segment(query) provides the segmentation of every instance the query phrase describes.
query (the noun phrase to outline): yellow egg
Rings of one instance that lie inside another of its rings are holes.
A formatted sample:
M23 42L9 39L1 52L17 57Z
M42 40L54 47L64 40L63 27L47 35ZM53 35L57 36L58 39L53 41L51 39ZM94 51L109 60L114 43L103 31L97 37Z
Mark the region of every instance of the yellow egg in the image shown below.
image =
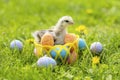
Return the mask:
M48 33L47 33L43 35L41 39L41 45L53 46L54 44L54 40L52 35Z

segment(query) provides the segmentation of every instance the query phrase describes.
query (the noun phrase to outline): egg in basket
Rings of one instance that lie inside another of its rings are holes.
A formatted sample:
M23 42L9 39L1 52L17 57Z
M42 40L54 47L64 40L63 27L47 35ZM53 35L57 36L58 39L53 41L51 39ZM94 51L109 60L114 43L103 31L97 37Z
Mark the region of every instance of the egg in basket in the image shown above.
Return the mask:
M41 57L45 55L46 55L53 58L54 59L59 63L64 63L62 64L66 63L70 64L75 62L77 60L79 53L78 55L79 51L79 50L84 49L86 47L86 43L85 43L84 39L79 38L79 36L71 33L69 33L65 35L64 41L64 45L54 45L54 40L52 35L50 34L45 34L41 39L41 40L40 44L39 44L34 41L35 47L35 51L36 49L35 53L37 54L37 57Z

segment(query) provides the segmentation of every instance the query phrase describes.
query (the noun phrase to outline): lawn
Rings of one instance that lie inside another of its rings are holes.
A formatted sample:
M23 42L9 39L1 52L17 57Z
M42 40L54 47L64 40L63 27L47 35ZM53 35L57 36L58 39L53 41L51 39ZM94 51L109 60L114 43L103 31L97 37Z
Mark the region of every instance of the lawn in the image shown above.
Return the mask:
M98 0L100 1L92 0L40 0L0 0L0 80L119 80L120 78L120 24L120 1L118 0ZM46 29L54 25L60 17L64 16L65 15L70 15L73 19L75 23L73 26L69 27L68 32L70 33L74 33L79 34L79 32L75 31L75 28L79 27L81 25L87 26L86 27L88 31L85 38L88 48L83 51L82 50L83 55L78 55L80 56L78 60L73 64L69 65L68 64L58 65L53 68L49 67L48 68L44 68L38 67L35 65L38 59L34 54L33 52L34 48L34 46L35 45L26 43L27 38L28 39L33 39L31 33L35 31L35 30ZM101 62L96 65L92 65L92 59L91 54L89 49L91 44L94 42L98 42L98 41L102 43L103 46L103 50L100 57L100 61ZM10 42L15 39L17 39L23 42L24 46L22 52L15 50L14 51L10 49Z

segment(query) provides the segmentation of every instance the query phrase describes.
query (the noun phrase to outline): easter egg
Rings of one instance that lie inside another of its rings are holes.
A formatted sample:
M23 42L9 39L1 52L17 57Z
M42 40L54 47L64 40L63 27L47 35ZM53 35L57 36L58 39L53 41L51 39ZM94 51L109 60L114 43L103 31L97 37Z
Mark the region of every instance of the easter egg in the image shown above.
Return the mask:
M36 57L40 57L44 55L43 51L41 47L35 47L33 53L34 51L34 53Z
M52 58L46 56L42 56L44 57L39 58L37 62L37 65L40 67L46 67L50 66L55 67L53 66L57 65L56 61Z
M35 56L39 57L39 55L36 49L37 48L34 48L34 52Z
M85 40L80 38L78 41L78 46L79 50L82 50L86 48L86 44Z
M102 52L103 48L102 44L99 42L95 42L91 44L90 49L92 53L98 54Z
M74 51L71 53L70 54L67 61L68 64L72 64L77 60L77 56L78 56L76 52Z
M70 43L74 42L77 38L76 35L71 33L72 34L68 33L70 34L66 34L65 37L64 42L66 43Z
M10 44L10 48L15 49L15 48L19 50L22 50L23 46L23 43L21 41L17 40L13 40Z
M43 35L41 39L41 44L44 45L53 46L54 44L54 40L52 35L48 33L47 33Z
M36 48L34 48L34 52L36 55Z
M76 48L77 50L77 44L78 46L77 42L77 38L78 38L75 34L71 33L69 33L65 35L65 40L64 38L65 45L66 45L70 48L70 52L75 50ZM67 43L68 43L68 44L67 45ZM70 43L72 44L69 44Z
M68 52L68 48L64 46L61 45L57 46L57 45L54 47L53 48L50 52L51 57L57 60L60 60L65 61L67 58L69 53Z

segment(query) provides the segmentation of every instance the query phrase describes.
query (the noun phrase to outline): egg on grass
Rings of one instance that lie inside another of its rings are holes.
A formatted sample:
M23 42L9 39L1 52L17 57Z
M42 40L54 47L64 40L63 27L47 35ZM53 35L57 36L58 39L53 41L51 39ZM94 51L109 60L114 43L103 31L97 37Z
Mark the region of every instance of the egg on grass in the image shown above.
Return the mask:
M48 67L49 66L53 67L57 65L56 61L52 58L48 57L46 55L38 59L37 64L38 67Z
M80 38L78 41L78 49L80 50L84 50L86 47L86 43L84 39Z
M10 44L10 48L15 49L17 49L21 51L23 48L23 43L19 40L13 40Z
M103 48L102 44L99 42L96 42L92 43L90 47L90 51L95 54L98 54L102 52Z

